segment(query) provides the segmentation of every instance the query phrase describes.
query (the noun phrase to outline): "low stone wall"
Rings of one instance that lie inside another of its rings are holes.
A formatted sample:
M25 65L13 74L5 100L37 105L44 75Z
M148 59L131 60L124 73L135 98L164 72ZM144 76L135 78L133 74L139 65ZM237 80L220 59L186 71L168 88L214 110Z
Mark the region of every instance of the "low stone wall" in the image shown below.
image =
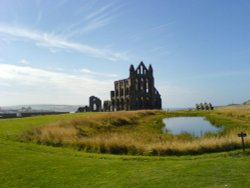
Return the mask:
M0 119L13 118L29 117L33 116L44 115L51 115L62 114L66 114L70 112L24 112L22 113L0 113Z

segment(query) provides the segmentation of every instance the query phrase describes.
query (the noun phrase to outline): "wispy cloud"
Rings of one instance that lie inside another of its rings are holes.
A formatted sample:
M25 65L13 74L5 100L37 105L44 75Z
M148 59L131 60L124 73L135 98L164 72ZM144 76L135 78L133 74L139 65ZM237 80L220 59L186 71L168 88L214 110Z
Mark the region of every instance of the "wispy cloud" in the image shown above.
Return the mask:
M234 76L249 75L250 75L250 70L241 70L239 71L229 71L221 72L213 73L209 75L205 75L203 76L212 77L223 77Z
M146 28L145 27L141 33L140 31L140 35L136 34L135 35L131 35L131 39L137 41L137 40L141 40L150 37L148 36L154 37L158 37L159 39L159 35L163 35L164 34L166 36L167 33L169 35L169 31L168 33L165 32L170 28L168 27L176 22L173 21L165 24L163 24L157 25Z
M152 53L156 56L163 56L161 55L169 56L171 53L171 48L167 45L163 45L161 46L151 47L153 48L149 51L150 53L148 54L152 54Z
M44 69L33 68L28 66L19 66L7 64L0 64L0 87L6 87L1 89L0 98L4 97L6 105L17 104L21 102L24 103L38 103L77 104L87 104L89 96L93 95L97 95L103 99L109 99L109 92L113 86L113 81L111 80L104 81L95 79L82 75L77 75L58 72L44 70Z
M89 20L94 19L101 16L102 17L104 12L108 11L108 10L112 5L113 4L109 4L107 5L102 7L86 16L86 20Z
M68 0L62 0L58 1L58 2L56 6L59 7L60 7L68 3Z
M37 6L40 6L42 0L37 0L35 1Z
M26 59L22 59L18 62L21 64L25 65L29 65L30 64Z
M148 29L148 32L159 32L167 30L169 27L171 25L175 23L173 20L172 22L171 22L164 24L158 25Z
M112 77L117 77L117 75L115 74L105 73L95 72L88 69L81 69L80 72L85 73L91 75L97 76Z
M43 15L43 11L41 9L39 12L38 10L37 17L36 24L39 24L41 22Z
M126 52L115 52L109 49L101 49L90 46L85 44L69 41L59 36L53 35L43 32L35 31L20 27L16 27L3 25L0 25L0 33L8 35L12 37L20 38L30 40L34 42L39 46L41 46L46 47L50 49L63 50L70 50L82 53L88 55L113 61L123 60L127 60L128 56Z
M250 75L250 70L236 70L234 71L230 71L214 72L201 74L197 74L187 77L183 78L183 79L188 80L192 80L196 79L194 80L205 79L211 79L220 78L231 77L236 76L234 77L246 75Z
M84 17L83 19L71 25L68 29L69 32L64 35L68 38L78 35L90 32L97 29L101 28L107 25L112 23L114 21L118 14L117 12L118 12L119 7L113 7L113 4L108 4L96 10L91 12Z

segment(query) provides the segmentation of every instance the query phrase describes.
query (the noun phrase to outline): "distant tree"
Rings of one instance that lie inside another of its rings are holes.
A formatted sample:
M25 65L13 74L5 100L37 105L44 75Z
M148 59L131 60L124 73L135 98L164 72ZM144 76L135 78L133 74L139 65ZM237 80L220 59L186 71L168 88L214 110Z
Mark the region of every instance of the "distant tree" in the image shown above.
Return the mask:
M29 105L29 108L28 106L26 110L29 112L33 111L32 110L32 109Z
M200 103L195 105L196 110L213 110L214 108L210 102L209 103L205 102L206 103Z
M210 110L213 110L214 108L210 102L208 105Z
M202 103L200 103L200 109L202 110L206 109L204 107L204 104Z
M209 110L209 106L205 101L204 106L205 111L206 110Z
M196 110L200 110L200 105L198 104L196 104Z

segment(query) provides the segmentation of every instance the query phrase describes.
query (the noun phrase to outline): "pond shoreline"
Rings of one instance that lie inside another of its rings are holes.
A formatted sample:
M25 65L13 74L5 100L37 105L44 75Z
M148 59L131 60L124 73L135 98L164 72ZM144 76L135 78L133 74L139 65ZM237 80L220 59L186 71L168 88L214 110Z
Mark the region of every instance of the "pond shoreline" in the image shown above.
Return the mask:
M191 117L189 116L179 116L177 117L165 118L164 117L163 122L165 125L163 128L163 132L165 133L169 133L174 135L183 134L189 134L196 137L200 137L204 135L212 133L216 133L222 130L222 128L219 128L211 123L206 117L202 116Z

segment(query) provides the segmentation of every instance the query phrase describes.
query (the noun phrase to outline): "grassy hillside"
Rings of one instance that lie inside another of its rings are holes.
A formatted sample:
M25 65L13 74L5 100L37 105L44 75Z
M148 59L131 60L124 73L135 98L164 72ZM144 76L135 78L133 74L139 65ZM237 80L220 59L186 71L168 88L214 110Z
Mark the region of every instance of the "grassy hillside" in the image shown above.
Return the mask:
M75 114L33 117L20 119L0 120L0 187L250 187L250 181L249 177L250 171L250 151L249 149L244 153L240 150L210 154L191 156L186 155L177 157L137 156L87 153L70 148L64 147L53 147L44 145L40 145L30 142L20 142L20 136L28 130L35 129L59 121L70 121L76 118L81 118L85 116L94 118L98 113L87 113L85 114ZM209 118L217 123L226 122L229 130L233 130L235 126L242 128L248 129L249 113L248 109L219 109L208 114ZM169 115L196 115L201 112L179 112ZM157 135L156 127L151 127Z

